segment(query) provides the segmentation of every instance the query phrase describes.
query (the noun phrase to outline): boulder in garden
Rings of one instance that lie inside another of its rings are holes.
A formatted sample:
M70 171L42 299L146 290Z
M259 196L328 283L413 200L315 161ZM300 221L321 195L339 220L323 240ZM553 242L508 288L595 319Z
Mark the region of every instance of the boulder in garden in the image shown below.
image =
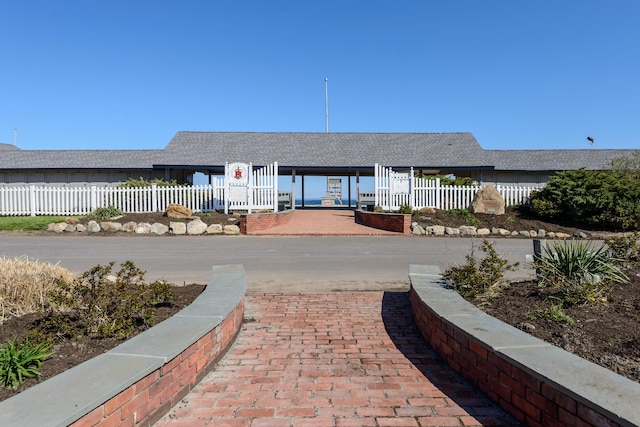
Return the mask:
M491 186L487 186L480 189L476 194L471 204L470 209L471 213L477 213L499 215L503 215L505 212L505 200L495 187Z
M165 214L167 217L179 219L189 218L193 216L193 211L179 204L170 204L167 208Z

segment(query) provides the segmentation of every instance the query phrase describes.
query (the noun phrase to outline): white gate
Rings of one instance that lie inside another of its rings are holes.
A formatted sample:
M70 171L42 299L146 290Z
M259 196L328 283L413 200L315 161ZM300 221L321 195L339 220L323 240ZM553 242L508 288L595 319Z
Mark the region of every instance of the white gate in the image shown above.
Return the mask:
M409 173L396 172L389 168L384 167L375 163L374 177L375 183L375 205L381 207L385 210L398 210L402 206L412 206L412 186L413 168L411 168Z
M254 210L259 210L263 209L277 212L278 208L278 163L275 162L260 169L253 170L252 164L236 162L225 164L225 189L224 202L225 214L232 210L246 210L249 214Z

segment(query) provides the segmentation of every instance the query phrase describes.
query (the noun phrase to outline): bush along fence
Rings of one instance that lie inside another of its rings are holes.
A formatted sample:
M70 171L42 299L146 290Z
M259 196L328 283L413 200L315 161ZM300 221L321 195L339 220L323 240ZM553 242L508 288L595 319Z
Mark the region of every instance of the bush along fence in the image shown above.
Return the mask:
M375 193L369 197L373 196L375 205L389 211L398 210L402 207L409 207L413 210L429 207L444 210L469 208L478 190L483 187L477 185L463 186L442 185L439 178L416 178L412 167L409 172L397 172L389 168L376 164L374 177L375 185ZM542 187L510 186L497 185L496 188L504 198L506 207L510 206L526 204L532 191L538 190Z

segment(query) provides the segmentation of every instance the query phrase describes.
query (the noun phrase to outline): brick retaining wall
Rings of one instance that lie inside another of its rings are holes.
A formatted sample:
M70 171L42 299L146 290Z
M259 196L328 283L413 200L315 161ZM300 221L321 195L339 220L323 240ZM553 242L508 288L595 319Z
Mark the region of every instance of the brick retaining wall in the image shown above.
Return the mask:
M253 214L249 215L245 214L240 217L239 224L241 234L250 235L258 231L260 231L279 225L287 223L291 219L291 215L296 211L293 210L284 211L275 213L267 213Z
M355 222L369 227L406 234L411 234L411 215L404 214L384 213L368 212L360 210L355 210Z
M529 335L488 315L466 301L448 286L439 273L438 266L411 266L410 297L415 320L422 334L431 346L452 368L518 420L528 426L640 426L640 413L637 408L640 397L640 384Z

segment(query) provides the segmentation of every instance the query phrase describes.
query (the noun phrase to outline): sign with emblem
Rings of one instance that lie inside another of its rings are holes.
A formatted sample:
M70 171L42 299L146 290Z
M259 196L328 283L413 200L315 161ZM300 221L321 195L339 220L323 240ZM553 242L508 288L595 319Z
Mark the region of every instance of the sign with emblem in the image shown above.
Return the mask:
M249 173L250 165L245 163L237 162L228 164L228 177L231 181L231 185L248 185L249 179Z

